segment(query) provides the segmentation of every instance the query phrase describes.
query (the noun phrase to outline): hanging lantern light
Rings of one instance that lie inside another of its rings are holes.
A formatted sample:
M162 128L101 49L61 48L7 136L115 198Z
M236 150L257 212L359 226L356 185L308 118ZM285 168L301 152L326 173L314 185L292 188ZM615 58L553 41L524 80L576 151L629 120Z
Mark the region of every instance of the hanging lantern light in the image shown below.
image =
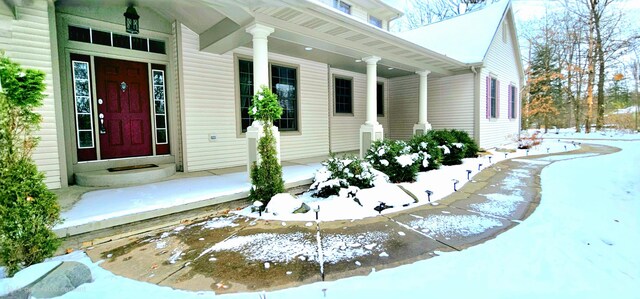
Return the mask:
M132 34L138 34L139 32L139 16L133 5L131 5L133 4L129 5L125 13L124 12L125 22L126 32Z

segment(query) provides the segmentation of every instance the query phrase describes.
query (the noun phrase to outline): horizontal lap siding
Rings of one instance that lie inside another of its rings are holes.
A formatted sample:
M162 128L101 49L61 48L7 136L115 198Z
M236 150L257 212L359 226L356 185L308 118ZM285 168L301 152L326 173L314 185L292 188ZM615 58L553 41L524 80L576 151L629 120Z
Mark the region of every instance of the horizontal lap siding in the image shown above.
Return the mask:
M519 77L513 40L509 31L505 43L503 40L502 26L508 25L505 19L497 32L487 54L485 61L485 66L481 71L482 76L480 82L480 146L484 148L490 148L499 146L503 144L513 142L517 137L519 131L520 111L518 111L518 119L509 119L507 114L508 110L508 85L513 84L519 89ZM493 75L500 83L499 89L500 93L499 100L499 118L490 120L486 119L486 76ZM508 30L511 28L507 26Z
M182 25L182 61L184 98L185 150L187 159L185 163L188 171L203 170L245 165L247 158L247 143L244 135L237 136L237 118L239 105L235 89L237 75L234 71L234 53L219 55L199 51L199 35ZM277 54L269 53L270 62L280 62L298 66L299 74L299 133L284 132L281 135L281 145L282 159L286 160L324 155L328 154L327 89L327 65ZM237 53L251 57L251 49L236 49ZM215 134L217 138L213 143L209 141L209 134Z
M413 127L418 121L419 75L406 76L389 79L389 117L390 115L389 125L390 131L389 138L400 140L409 140L413 134Z
M33 4L23 7L17 7L19 19L6 22L11 24L9 28L0 28L0 50L4 50L6 55L15 62L19 63L25 68L33 68L43 71L46 75L45 80L46 88L44 92L45 96L43 105L35 110L42 115L41 129L35 133L40 139L40 143L32 155L39 170L45 172L45 182L50 189L61 188L60 155L58 143L56 118L62 116L56 116L54 104L53 69L52 59L48 7L47 1L33 1Z
M473 103L474 91L474 74L463 74L459 75L428 79L428 122L432 125L433 129L454 129L463 130L473 137L474 123L474 107Z
M359 73L333 68L330 70L329 85L329 95L330 99L329 110L331 138L331 152L340 152L358 150L359 146L359 141L360 127L366 122L366 74ZM334 77L352 79L353 99L353 114L334 114L335 110L334 106L335 102L334 97L335 93L334 86ZM389 100L388 92L390 83L386 79L378 78L378 82L383 82L385 93L384 102L385 116L377 118L377 120L383 127L385 137L389 134L388 117L386 117L389 112L388 106Z

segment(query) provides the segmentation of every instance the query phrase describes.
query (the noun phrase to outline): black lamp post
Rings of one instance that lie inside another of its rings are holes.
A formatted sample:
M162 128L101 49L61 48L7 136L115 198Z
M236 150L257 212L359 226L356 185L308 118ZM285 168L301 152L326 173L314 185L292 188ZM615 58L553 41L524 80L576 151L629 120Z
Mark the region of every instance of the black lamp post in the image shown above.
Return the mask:
M430 196L434 193L430 190L426 190L425 192L427 193L428 199L429 204L430 202Z
M133 5L134 4L130 4L127 9L125 13L124 12L125 22L126 32L132 34L138 34L139 32L139 16Z
M316 213L315 214L316 221L319 220L319 216L320 206L318 205L317 207L312 210Z

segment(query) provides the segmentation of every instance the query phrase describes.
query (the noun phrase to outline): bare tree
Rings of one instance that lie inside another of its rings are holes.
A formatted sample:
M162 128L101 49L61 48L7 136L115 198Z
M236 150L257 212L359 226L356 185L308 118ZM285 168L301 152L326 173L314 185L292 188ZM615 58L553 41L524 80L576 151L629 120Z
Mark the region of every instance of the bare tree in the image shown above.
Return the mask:
M500 0L481 0L476 3L466 0L410 0L405 11L406 24L411 30L428 24L436 22L477 10L487 5L487 3L492 3Z

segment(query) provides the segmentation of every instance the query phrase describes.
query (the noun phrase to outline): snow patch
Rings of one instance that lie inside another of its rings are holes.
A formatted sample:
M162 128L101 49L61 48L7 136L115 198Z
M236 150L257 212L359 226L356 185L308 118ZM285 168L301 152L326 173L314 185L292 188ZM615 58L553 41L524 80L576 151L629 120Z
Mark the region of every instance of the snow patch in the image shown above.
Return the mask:
M465 237L479 234L493 227L501 226L503 224L494 218L484 217L476 215L432 215L423 219L415 220L410 223L410 226L421 228L423 232L427 232L431 236L444 236L448 237L457 236L463 236Z

